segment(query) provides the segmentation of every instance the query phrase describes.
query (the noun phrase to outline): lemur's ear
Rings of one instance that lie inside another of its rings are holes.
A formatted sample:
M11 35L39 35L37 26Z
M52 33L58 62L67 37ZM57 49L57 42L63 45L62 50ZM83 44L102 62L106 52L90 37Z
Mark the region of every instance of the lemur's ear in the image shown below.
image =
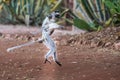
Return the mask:
M51 19L52 17L52 15L48 15L48 18Z
M59 10L56 10L55 13L59 13Z

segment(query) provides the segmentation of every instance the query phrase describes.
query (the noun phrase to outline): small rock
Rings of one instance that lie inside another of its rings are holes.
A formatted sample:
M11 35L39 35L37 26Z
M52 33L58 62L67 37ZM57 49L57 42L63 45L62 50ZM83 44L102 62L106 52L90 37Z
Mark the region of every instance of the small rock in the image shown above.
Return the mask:
M97 44L95 42L91 42L91 43L90 47L94 47L92 48L97 47Z
M17 34L15 34L14 38L15 36L15 39L18 39L20 36Z
M120 42L116 43L114 45L115 49L120 50Z
M7 37L7 39L11 37L10 33L9 35L8 33L5 37L6 39Z
M68 44L67 40L61 40L60 43L60 45L64 46L68 45Z
M20 36L16 39L21 40L25 39L22 37L24 36Z
M53 41L56 43L54 44L60 45L60 41L56 41L57 40Z
M85 78L86 76L87 75L83 75L81 76Z
M79 62L72 62L70 63L76 64Z
M31 40L33 38L30 36L25 36L24 40L25 39L27 41Z
M38 71L42 70L40 66L36 66L37 71Z
M111 42L107 42L105 45L105 47L109 47L112 43Z
M71 43L73 43L71 44L75 43L75 39L76 38L72 37L66 42Z

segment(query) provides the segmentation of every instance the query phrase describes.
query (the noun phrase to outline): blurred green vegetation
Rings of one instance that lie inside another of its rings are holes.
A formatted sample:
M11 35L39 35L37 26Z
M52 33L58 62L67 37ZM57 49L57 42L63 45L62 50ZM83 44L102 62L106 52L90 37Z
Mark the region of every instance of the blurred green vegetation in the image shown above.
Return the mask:
M106 23L109 19L110 18L110 14L108 9L102 0L76 0L75 5L76 3L75 8L73 12L77 17L78 18L74 18L73 21L74 25L80 28L88 31L99 30L104 27L105 27Z
M119 26L120 24L120 0L75 0L75 1L74 5L75 4L73 13L75 16L73 18L73 24L77 27L81 29L83 29L89 31L97 31L102 30L100 29L110 26L108 27L113 26Z
M84 30L91 31L98 31L102 29L103 28L111 26L119 26L120 24L120 0L73 0L74 7L72 8L74 9L69 9L69 7L66 7L64 4L65 1L63 0L35 0L37 1L31 0L0 0L0 22L16 24L26 24L27 26L32 25L40 25L45 17L47 15L55 10L61 10L61 16L63 20L68 22L77 27ZM65 12L68 16L69 14L69 17L66 17Z
M38 25L42 23L42 21L46 15L47 15L51 12L59 8L60 4L61 4L62 0L34 0L36 1L32 0L0 0L0 22L7 23L11 23L16 24L21 23L19 24L24 23L27 25Z
M120 26L120 0L104 0L104 1L106 5L109 9L111 16L109 20L110 20L110 23L111 21L113 25L111 26Z

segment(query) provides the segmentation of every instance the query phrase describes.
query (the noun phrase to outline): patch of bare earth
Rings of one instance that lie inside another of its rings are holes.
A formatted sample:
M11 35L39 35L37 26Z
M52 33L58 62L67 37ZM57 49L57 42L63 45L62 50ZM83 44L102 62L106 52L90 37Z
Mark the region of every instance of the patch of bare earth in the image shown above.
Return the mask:
M57 45L57 49L58 57L61 63L62 63L62 67L60 67L51 60L52 64L46 63L47 64L42 63L44 62L44 56L48 50L44 45L40 43L36 43L32 45L23 47L12 51L10 52L6 52L6 49L10 47L14 46L28 42L33 39L35 39L42 35L38 34L31 34L30 32L34 30L34 31L38 31L38 29L34 29L30 28L26 33L26 29L28 28L23 28L25 31L22 30L17 28L18 32L17 32L15 28L13 29L9 28L7 32L6 29L1 29L0 46L0 80L120 80L120 54L119 50L114 49L114 43L111 42L113 41L116 43L120 42L119 41L119 32L117 33L113 32L118 35L117 38L113 38L113 39L117 39L114 41L110 36L107 35L108 33L104 34L105 33L106 30L102 32L103 31L99 32L86 33L83 35L65 35L53 36ZM108 39L110 43L109 45L105 46L105 44L108 44L108 40L107 42ZM111 38L110 40L109 40L109 36ZM21 31L23 32L21 34L20 30ZM12 32L8 32L11 31L12 29Z

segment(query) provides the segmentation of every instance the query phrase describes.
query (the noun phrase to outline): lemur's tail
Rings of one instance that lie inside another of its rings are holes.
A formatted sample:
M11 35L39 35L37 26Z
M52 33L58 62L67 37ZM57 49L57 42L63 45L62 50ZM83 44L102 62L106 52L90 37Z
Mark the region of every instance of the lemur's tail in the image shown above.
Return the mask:
M37 41L29 41L31 42L27 42L27 43L16 46L12 47L7 49L7 52L11 52L9 51L20 48L26 46L34 44L35 42L39 42Z

